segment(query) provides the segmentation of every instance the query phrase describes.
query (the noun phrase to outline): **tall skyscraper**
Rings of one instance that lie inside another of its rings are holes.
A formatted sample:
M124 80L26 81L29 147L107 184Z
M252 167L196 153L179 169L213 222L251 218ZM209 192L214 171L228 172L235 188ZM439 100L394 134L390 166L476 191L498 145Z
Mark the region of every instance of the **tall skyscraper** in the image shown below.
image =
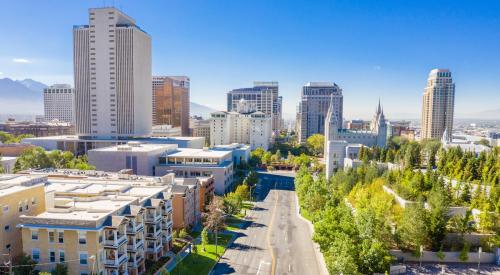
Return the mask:
M279 94L279 87L278 82L254 82L254 86L250 88L242 88L229 91L227 95L227 112L235 111L241 99L244 99L251 109L253 111L259 111L272 116L272 127L273 131L281 129L282 115L282 98Z
M49 121L56 120L63 122L68 122L73 123L74 103L74 89L72 89L70 85L66 84L56 84L49 87L45 88L43 93L44 103L44 117L45 121Z
M422 124L421 139L427 139L431 138L436 139L441 139L446 130L446 140L451 140L451 136L453 128L454 105L455 93L455 84L453 81L451 73L448 69L433 69L429 74L427 82L427 86L424 91L423 97L422 114Z
M152 127L151 60L151 37L136 25L135 20L115 8L91 8L89 12L89 25L75 26L73 30L74 46L75 116L76 131L77 135L83 138L101 138L118 139L150 136Z
M301 100L299 104L297 119L298 119L297 129L298 141L301 142L305 142L307 138L314 134L325 134L325 119L329 108L332 103L332 112L335 118L335 122L340 129L342 127L343 119L343 100L342 89L336 84L332 82L310 82L303 86L301 96Z
M190 96L190 79L185 76L153 76L153 80L152 84L153 90L153 125L162 125L167 124L173 127L181 127L182 136L189 136Z

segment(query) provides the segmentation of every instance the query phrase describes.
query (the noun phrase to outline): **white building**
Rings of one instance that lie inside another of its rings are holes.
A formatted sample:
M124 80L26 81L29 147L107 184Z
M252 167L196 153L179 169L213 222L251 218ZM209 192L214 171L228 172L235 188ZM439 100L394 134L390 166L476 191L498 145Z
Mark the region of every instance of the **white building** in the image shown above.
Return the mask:
M235 112L238 107L239 103L243 98L253 110L261 112L271 116L273 132L282 129L282 98L279 94L279 86L278 82L254 82L254 86L250 88L244 88L234 89L228 92L227 97L227 112Z
M61 122L68 122L73 123L74 119L73 117L74 113L74 89L72 89L70 85L66 84L56 84L44 89L43 93L44 105L44 120L47 121L57 120Z
M18 157L10 157L0 156L0 168L4 169L3 170L3 173L13 173L13 171L17 158Z
M219 194L223 194L231 188L234 182L234 165L242 161L248 161L250 153L249 147L241 144L233 144L230 146L223 146L212 149L206 148L201 149L185 148L179 148L175 145L155 144L132 142L126 144L97 149L89 150L88 155L88 159L90 164L96 167L97 170L116 172L126 169L131 169L134 174L149 176L162 176L174 171L177 177L184 177L188 178L213 176L215 183L215 192Z
M115 8L91 8L89 12L89 25L75 26L73 30L74 46L75 115L76 133L83 138L103 138L112 139L150 136L152 123L152 93L151 37L136 25L135 20Z
M422 115L422 126L421 139L437 139L442 137L444 132L447 130L447 140L451 140L452 136L454 111L455 89L455 84L453 81L451 73L448 69L433 69L429 74L426 87L423 94Z
M260 147L265 150L269 150L269 146L272 136L272 123L271 116L262 112L254 110L254 106L249 103L245 99L241 99L237 107L235 112L229 112L221 111L212 113L210 121L210 146L222 145L226 145L234 143L238 143L249 144L252 150Z
M152 128L152 136L155 137L178 137L182 136L182 134L181 127L172 127L172 125L154 125Z
M343 113L334 111L335 107L339 105L334 104L334 98L333 95L331 101L325 121L325 144L324 155L326 166L326 176L328 180L331 177L335 171L344 166L344 159L346 156L351 157L358 154L356 147L361 144L370 147L376 146L383 147L386 145L387 139L387 127L383 111L379 102L376 112L370 126L370 131L348 130L342 128L342 124L338 125L338 117ZM358 144L347 150L348 143L353 143Z

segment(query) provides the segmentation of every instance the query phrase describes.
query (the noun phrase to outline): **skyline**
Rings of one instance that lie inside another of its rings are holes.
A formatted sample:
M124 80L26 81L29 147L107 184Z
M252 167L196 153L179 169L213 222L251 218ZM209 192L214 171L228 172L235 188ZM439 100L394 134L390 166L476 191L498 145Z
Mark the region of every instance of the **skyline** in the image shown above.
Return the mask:
M114 1L115 6L136 19L139 26L153 37L153 73L161 75L188 75L191 79L191 101L225 111L225 94L231 89L252 86L253 81L278 81L284 100L284 118L294 115L302 86L309 81L333 81L341 87L345 96L345 113L348 118L370 118L380 96L388 120L402 113L420 115L422 95L429 71L434 68L447 68L451 70L457 83L456 110L458 114L483 111L497 108L500 100L499 83L495 76L500 73L500 52L493 50L500 46L500 32L496 27L500 21L500 17L494 6L500 7L500 3L485 1L480 6L460 1L433 3L429 10L430 0L404 4L387 0L381 5L365 1L337 1L333 3L297 3L256 1L251 6L244 3L228 2L216 6L200 1L161 3L142 3L126 1ZM103 1L71 2L55 1L47 3L29 2L4 3L0 13L0 25L4 35L11 42L0 45L0 78L9 77L16 79L31 78L50 85L56 83L73 83L72 25L86 24L88 8L103 6ZM310 20L302 20L304 15L311 16ZM253 15L248 19L242 17L249 14Z

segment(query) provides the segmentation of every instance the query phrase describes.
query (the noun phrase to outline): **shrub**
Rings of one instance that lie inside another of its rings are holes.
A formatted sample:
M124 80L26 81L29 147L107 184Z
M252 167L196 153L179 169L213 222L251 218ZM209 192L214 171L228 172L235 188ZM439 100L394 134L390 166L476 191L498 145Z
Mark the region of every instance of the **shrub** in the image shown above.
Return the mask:
M463 247L460 253L459 258L461 261L466 262L468 259L469 258L468 255L470 248L470 247L469 243L465 242Z

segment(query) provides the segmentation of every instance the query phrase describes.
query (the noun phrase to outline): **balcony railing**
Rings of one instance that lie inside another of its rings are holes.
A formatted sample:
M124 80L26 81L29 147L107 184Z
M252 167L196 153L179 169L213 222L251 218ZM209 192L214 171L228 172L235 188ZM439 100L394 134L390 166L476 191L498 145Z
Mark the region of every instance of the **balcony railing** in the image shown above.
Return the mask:
M138 250L138 249L144 245L144 240L142 239L138 240L137 241L136 239L135 244L127 244L127 250L134 252Z
M155 223L162 219L160 218L163 216L159 215L153 215L149 214L145 216L145 222L150 223Z
M144 224L142 223L137 223L139 224L132 225L128 225L127 228L127 233L130 234L134 234L143 230L144 228Z
M128 257L127 253L123 252L119 252L118 255L118 257L114 259L108 258L106 258L104 263L106 266L117 267L124 263L128 261Z
M117 234L116 237L112 236L112 238L106 238L106 240L104 242L104 246L107 247L115 248L115 249L126 243L127 243L127 236L124 234Z

